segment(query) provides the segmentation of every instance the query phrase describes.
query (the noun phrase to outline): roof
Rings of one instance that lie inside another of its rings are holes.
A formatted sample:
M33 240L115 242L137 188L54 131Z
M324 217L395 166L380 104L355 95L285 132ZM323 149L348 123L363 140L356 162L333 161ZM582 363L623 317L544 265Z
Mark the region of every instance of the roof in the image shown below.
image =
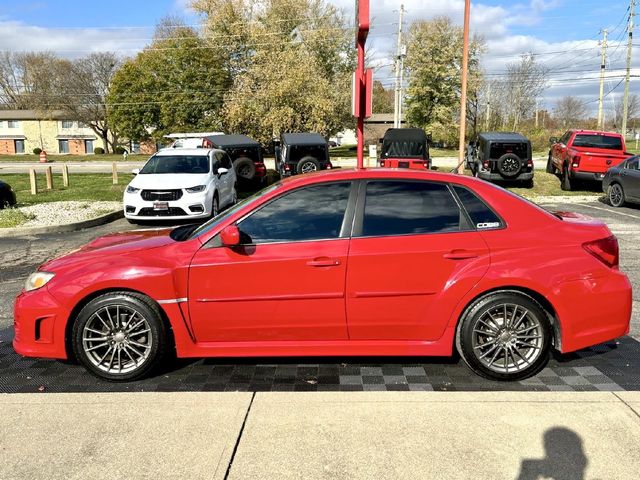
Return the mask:
M45 112L33 110L4 110L0 109L0 121L5 120L66 120L70 119L67 113L60 111Z
M158 151L155 155L162 156L203 156L207 155L210 151L218 149L200 148L166 148Z
M306 145L310 145L327 144L326 138L317 133L286 133L282 134L282 138L283 142L287 144Z
M365 123L371 124L375 124L377 123L381 124L394 123L395 118L393 113L379 113L377 114L373 114L369 117L365 119ZM404 117L401 117L400 122L401 124L405 123Z
M215 145L220 147L243 146L260 146L259 142L245 135L237 134L230 134L228 135L223 134L219 135L206 136L208 137L205 137Z
M225 132L190 132L188 133L173 133L165 135L164 134L164 138L174 139L195 138L203 138L215 135L223 135Z
M479 134L478 133L478 137L488 141L510 141L529 142L529 139L519 133L513 132L483 132Z
M423 129L417 128L389 128L385 133L384 137L384 141L414 141L423 142L427 141L427 136Z

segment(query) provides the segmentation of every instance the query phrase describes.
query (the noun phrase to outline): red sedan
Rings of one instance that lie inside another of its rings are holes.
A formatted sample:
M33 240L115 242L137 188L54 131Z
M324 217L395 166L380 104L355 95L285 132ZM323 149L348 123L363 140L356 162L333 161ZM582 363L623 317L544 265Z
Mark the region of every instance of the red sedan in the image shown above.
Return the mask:
M163 230L133 231L99 238L81 249L45 263L28 280L15 305L15 351L26 356L77 359L98 376L112 380L130 380L148 374L171 348L181 357L417 355L450 356L455 349L474 372L498 380L517 380L533 375L545 366L552 348L568 353L621 336L629 332L632 299L630 282L618 269L618 243L604 223L573 214L552 214L496 186L469 177L420 171L374 169L354 171L333 171L293 177L272 186L199 227L187 226Z

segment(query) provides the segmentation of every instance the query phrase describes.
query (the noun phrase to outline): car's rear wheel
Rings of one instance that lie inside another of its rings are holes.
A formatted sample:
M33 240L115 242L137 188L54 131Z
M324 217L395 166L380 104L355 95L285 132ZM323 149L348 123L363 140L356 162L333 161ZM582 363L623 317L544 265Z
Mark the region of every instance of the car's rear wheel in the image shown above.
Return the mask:
M552 328L546 312L534 299L518 292L509 291L491 294L476 301L467 311L458 326L456 338L457 349L465 362L473 371L482 376L496 380L520 380L536 374L545 366L549 358L552 341Z
M625 201L625 196L623 188L620 184L614 183L609 186L608 191L608 198L611 205L615 207L620 207L624 205L626 200Z
M112 381L126 381L140 378L146 375L160 363L166 351L166 332L157 306L149 299L143 295L130 292L110 292L89 302L79 313L73 325L72 334L72 345L75 356L90 372L101 378Z
M313 157L308 156L302 158L297 165L297 173L301 174L314 172L320 170L320 164L318 160Z
M570 176L568 165L565 164L562 172L561 183L561 190L566 191L571 191L573 188L573 184L572 180Z
M219 205L219 201L217 193L215 193L212 201L211 212L211 218L216 217L219 213L220 209Z

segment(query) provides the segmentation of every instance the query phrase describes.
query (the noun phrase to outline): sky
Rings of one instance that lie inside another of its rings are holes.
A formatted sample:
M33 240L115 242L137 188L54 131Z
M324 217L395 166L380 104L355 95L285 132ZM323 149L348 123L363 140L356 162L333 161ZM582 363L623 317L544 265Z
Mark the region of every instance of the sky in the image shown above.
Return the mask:
M624 86L622 82L626 57L628 0L515 0L472 0L471 31L485 38L487 49L481 63L489 79L499 77L505 70L507 64L518 60L520 55L529 52L536 54L536 59L550 69L549 86L541 100L541 107L552 110L557 100L564 95L579 96L595 112L599 89L600 42L602 29L609 29L609 55L607 79L605 85L606 109L611 110L622 101ZM91 2L75 0L0 0L0 51L22 51L47 50L71 58L85 55L93 51L114 51L123 56L132 56L150 42L156 22L167 15L184 16L189 24L198 25L203 22L188 6L189 0L110 0L106 2ZM449 15L457 24L462 24L464 0L370 0L372 23L368 44L372 66L377 67L374 76L388 86L394 85L390 66L395 49L399 7L402 2L405 8L405 29L413 22L432 18L438 15ZM632 75L640 75L640 36L637 15ZM353 15L355 0L329 0L349 16ZM640 94L640 78L631 79L631 92Z

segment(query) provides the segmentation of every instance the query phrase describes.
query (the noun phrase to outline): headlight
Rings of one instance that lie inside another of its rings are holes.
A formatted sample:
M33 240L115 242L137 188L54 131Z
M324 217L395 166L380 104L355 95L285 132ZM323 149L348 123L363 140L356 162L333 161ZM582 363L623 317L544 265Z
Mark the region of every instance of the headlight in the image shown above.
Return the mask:
M126 190L126 194L127 193L133 194L139 192L140 190L141 189L130 186L127 186Z
M202 192L206 189L206 185L198 185L200 186L196 186L184 189L189 193L197 193Z
M25 286L25 291L30 291L38 289L45 285L54 277L55 273L37 271L39 272L32 273L27 279Z

